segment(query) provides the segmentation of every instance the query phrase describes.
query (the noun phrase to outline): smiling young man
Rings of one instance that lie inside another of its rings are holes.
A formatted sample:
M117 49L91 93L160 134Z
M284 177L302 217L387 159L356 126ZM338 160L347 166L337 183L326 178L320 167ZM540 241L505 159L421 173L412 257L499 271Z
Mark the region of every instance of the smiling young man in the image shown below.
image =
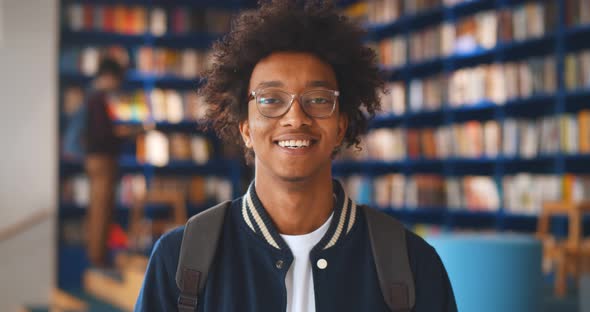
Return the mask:
M206 257L197 246L188 243L196 240L207 241L210 237L196 235L192 224L164 235L155 245L135 311L294 311L456 311L453 292L443 265L433 248L411 232L401 229L402 247L392 251L392 259L407 259L411 287L383 286L383 258L377 256L372 225L375 221L391 225L389 217L357 206L331 174L332 158L341 147L357 144L367 124L366 114L373 115L379 108L379 91L383 86L373 52L362 45L363 31L336 12L332 5L322 1L301 1L277 0L262 3L258 10L243 14L236 20L230 32L213 47L215 62L201 91L211 108L208 114L211 124L221 138L241 144L245 150L247 160L255 166L255 178L244 195L231 202L223 215L212 263L206 269L203 289L193 299L184 296L189 280L200 282L201 272L192 276L182 274L183 292L176 284L177 270L184 268L184 253L191 253L198 262ZM385 269L395 273L404 272L404 268L392 267L396 260ZM200 223L206 228L212 223L208 221Z

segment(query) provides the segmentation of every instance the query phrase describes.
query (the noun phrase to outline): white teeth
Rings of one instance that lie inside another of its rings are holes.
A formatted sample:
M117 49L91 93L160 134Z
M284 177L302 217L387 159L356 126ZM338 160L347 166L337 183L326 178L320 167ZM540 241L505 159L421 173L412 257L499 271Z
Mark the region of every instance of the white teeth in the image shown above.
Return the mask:
M311 143L311 141L309 140L283 140L285 141L280 141L279 140L278 145L282 147L293 148L297 148L308 147Z

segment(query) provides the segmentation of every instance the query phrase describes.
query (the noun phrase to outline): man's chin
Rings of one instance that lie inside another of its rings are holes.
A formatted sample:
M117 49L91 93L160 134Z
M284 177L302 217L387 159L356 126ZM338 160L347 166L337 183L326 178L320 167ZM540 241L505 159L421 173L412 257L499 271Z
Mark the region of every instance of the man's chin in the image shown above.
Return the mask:
M287 177L282 177L284 181L294 183L302 182L307 181L308 177L300 176L285 176Z
M278 174L278 177L282 180L286 182L294 183L298 183L302 182L309 181L312 175L310 174L306 174L300 171L294 172L295 171L291 172L282 172Z

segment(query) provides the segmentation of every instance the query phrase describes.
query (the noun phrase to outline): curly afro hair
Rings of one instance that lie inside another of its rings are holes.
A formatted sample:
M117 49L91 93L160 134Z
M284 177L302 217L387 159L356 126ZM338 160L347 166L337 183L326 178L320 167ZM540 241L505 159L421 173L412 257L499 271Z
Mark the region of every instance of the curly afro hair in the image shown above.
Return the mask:
M253 68L262 59L275 52L284 51L311 53L330 65L334 70L340 91L339 102L340 111L346 114L349 120L343 143L348 147L359 144L361 135L366 131L368 119L373 117L380 108L380 92L385 88L374 51L363 44L364 29L338 13L337 9L331 2L318 0L306 1L280 0L270 1L260 1L258 9L240 14L233 22L230 32L212 46L213 67L204 74L204 84L199 91L209 106L206 117L207 128L213 128L219 137L227 142L240 144L246 151L246 160L250 163L253 158L253 152L245 147L240 135L238 124L247 118L248 87Z

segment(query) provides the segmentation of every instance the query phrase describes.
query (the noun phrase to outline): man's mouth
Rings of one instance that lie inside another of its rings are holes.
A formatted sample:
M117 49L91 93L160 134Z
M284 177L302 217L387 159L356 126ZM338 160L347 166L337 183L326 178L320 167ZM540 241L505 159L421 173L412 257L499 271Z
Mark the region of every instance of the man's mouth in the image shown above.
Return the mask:
M285 148L294 149L306 148L311 146L317 142L316 140L278 140L280 141L275 141L275 144Z

